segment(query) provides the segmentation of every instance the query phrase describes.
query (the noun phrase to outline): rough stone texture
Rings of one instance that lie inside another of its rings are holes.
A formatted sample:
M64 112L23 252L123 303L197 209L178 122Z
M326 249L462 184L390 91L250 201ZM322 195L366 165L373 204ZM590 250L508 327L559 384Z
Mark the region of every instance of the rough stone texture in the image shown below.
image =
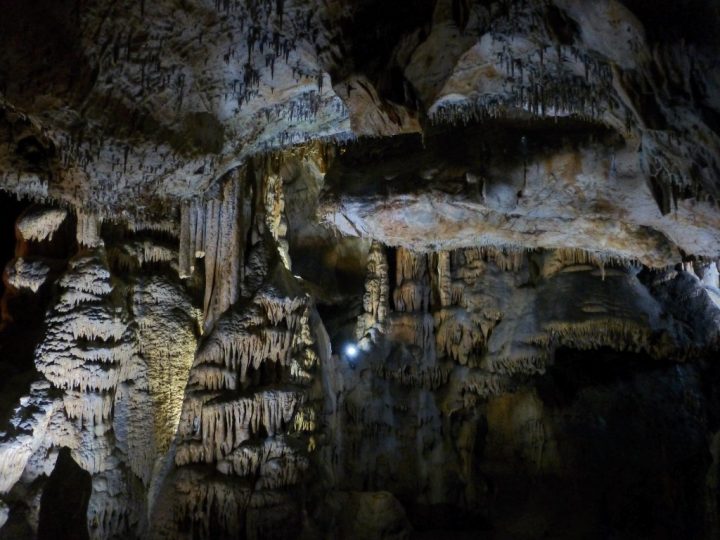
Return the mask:
M8 506L4 503L0 501L0 527L2 527L6 522L8 518L9 514L9 510Z
M37 241L42 241L47 239L51 241L54 234L67 217L67 211L63 209L55 208L34 207L23 213L17 224L17 228L21 236L24 240Z
M369 237L390 245L402 246L416 250L449 249L481 245L529 248L572 248L595 252L601 257L635 259L649 266L662 267L678 261L682 252L714 259L718 257L720 224L716 204L695 199L679 200L671 213L663 213L654 200L651 186L644 177L634 151L618 149L576 138L571 150L561 141L585 136L578 126L560 126L554 128L513 127L512 132L517 138L508 137L506 146L520 150L522 136L533 141L524 160L510 162L497 151L503 147L481 128L467 129L460 133L442 133L431 138L421 150L418 144L409 144L380 164L365 157L365 164L343 156L330 170L328 179L338 187L322 207L323 219L344 235ZM376 193L367 193L372 185L377 186ZM494 122L491 129L503 129Z
M131 208L136 214L151 208L154 196L184 198L198 192L252 153L316 138L343 138L350 134L347 108L334 92L328 75L318 59L317 49L328 46L325 35L312 34L323 12L312 10L312 3L284 1L202 2L97 2L77 7L49 2L27 7L14 2L6 12L2 28L2 105L6 123L12 125L11 138L18 146L5 157L1 176L6 187L34 184L26 190L37 196L49 195L93 209ZM23 30L27 24L39 25L28 36Z
M41 261L28 261L22 258L18 258L7 268L6 273L8 284L16 289L21 290L25 289L30 291L36 293L45 282L50 268Z
M9 1L0 16L0 189L30 203L15 224L15 249L5 250L0 340L0 538L289 538L717 538L720 534L720 371L717 365L720 331L720 7L711 0L415 0L301 0Z
M699 377L715 377L697 363L679 364L679 358L716 349L720 310L704 311L715 289L704 289L699 279L685 272L662 273L651 279L616 267L602 272L572 261L544 265L553 271L533 277L529 271L535 257L560 259L557 254L484 254L466 250L450 253L449 280L441 279L442 258L397 250L397 276L388 330L355 360L341 357L326 368L326 395L338 397L327 405L332 443L324 460L340 456L333 464L334 485L390 491L401 500L418 530L478 531L494 525L496 538L536 537L538 529L552 537L575 537L596 534L596 519L625 537L633 537L675 504L672 497L656 499L634 482L653 482L670 461L697 458L698 474L686 472L672 489L703 492L707 437L703 435L716 395L714 391L704 394L696 385ZM668 526L676 533L702 537L714 530L692 522L715 519L716 508L711 501L706 514L685 507ZM621 496L594 467L615 469L629 466L613 452L638 440L635 472L614 473L629 492ZM673 457L657 455L639 442L643 437L660 438L672 447ZM663 306L670 290L683 289L682 301ZM612 511L591 501L593 489L605 495ZM626 426L623 414L636 408L646 412ZM667 399L682 404L667 413L658 402ZM567 502L581 517L567 521ZM696 320L708 321L709 326L697 331L692 328ZM676 429L685 430L685 442L674 439ZM596 436L605 450L590 449ZM572 506L575 496L586 503L586 508ZM687 402L673 396L692 393ZM666 536L652 525L653 535ZM689 343L702 335L703 344ZM655 414L664 418L656 425Z
M410 537L410 526L402 506L390 492L352 492L350 493L339 493L327 502L331 513L337 516L336 532L340 537L354 540L367 539L400 540Z

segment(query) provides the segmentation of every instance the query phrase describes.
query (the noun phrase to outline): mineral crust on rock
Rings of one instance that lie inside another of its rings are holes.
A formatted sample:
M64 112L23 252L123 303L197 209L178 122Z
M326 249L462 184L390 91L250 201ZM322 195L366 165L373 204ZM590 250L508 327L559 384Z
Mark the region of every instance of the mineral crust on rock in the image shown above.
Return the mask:
M602 538L717 539L720 535L720 10L717 1L615 0L168 0L10 1L0 14L0 227L3 276L0 334L0 538L219 539Z

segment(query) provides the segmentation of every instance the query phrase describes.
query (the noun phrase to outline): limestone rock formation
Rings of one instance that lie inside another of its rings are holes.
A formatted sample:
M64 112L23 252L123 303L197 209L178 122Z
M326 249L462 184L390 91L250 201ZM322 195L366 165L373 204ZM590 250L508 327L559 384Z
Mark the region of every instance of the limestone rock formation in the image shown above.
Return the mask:
M3 276L0 334L0 538L186 539L655 538L715 539L720 535L720 160L720 6L713 0L362 0L81 0L74 2L9 0L0 14L0 230Z

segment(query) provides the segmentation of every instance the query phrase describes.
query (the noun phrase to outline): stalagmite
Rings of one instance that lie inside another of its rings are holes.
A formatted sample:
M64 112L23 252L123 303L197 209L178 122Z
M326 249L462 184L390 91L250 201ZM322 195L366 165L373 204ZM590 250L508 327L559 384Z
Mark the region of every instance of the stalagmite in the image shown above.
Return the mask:
M60 293L46 320L47 326L44 338L36 350L35 361L38 370L61 397L59 404L49 415L62 410L62 415L52 423L53 429L41 435L40 443L70 446L74 460L94 477L87 518L91 538L104 538L111 534L124 534L138 526L143 511L127 492L133 482L129 475L134 475L145 483L149 482L156 451L152 428L153 414L148 386L147 364L139 355L136 336L127 312L113 296L114 287L102 247L83 251L69 262L67 271L57 282ZM103 242L97 235L96 222L93 218L80 218L78 238L86 246L101 246Z
M192 520L200 530L208 531L213 520L220 520L224 534L229 534L241 519L254 520L254 507L269 516L277 503L276 498L284 499L285 491L300 483L309 467L308 439L317 428L316 406L308 393L318 361L311 329L311 307L307 295L282 293L282 288L266 284L251 299L241 301L220 316L199 347L189 377L189 382L178 429L178 442L174 460L181 478L192 474L189 466L203 464L224 474L245 479L266 495L263 500L216 483L179 488L178 503L183 511L175 519L182 520L186 511L193 511ZM232 513L218 514L227 504L233 508ZM197 506L199 501L214 506Z
M6 495L19 479L30 457L42 445L51 416L59 406L58 402L52 397L50 386L46 381L40 381L32 384L29 395L22 398L10 421L10 431L0 432L0 495Z
M0 206L5 237L0 313L0 538L65 536L104 539L405 539L415 537L720 538L720 433L718 427L720 320L720 16L714 0L672 3L629 0L433 0L413 2L265 0L98 2L10 2L0 18Z

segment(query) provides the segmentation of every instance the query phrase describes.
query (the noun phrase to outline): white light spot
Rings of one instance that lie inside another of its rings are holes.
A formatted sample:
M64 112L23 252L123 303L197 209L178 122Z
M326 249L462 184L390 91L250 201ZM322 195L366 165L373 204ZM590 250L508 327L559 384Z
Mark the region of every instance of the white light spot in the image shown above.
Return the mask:
M344 348L344 354L349 358L355 358L358 354L358 348L353 344L347 344Z

